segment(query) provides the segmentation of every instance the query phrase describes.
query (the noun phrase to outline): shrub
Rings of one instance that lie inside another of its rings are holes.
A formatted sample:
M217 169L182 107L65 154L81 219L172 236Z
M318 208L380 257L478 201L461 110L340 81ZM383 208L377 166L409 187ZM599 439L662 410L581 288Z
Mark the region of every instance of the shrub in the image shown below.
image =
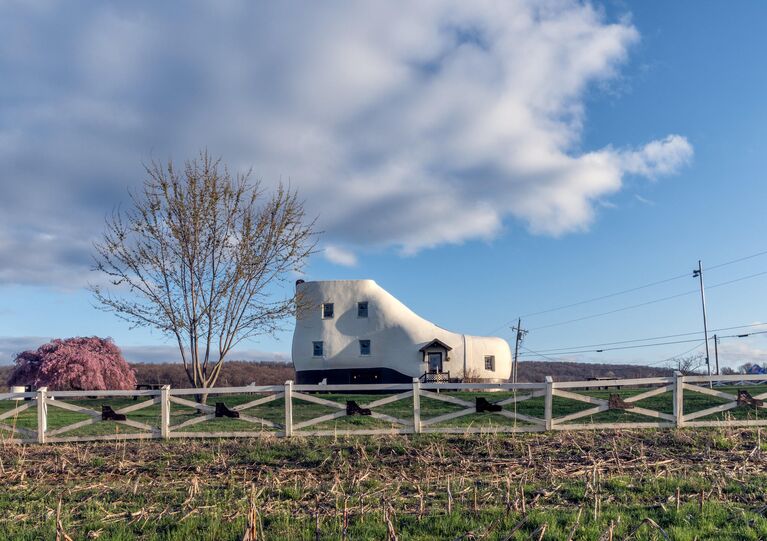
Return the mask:
M119 349L110 338L103 339L98 337L75 337L66 339L57 339L45 344L34 351L26 351L18 355L15 360L15 366L9 377L8 385L32 385L36 388L47 387L51 390L97 390L134 389L136 384L135 373L126 362Z

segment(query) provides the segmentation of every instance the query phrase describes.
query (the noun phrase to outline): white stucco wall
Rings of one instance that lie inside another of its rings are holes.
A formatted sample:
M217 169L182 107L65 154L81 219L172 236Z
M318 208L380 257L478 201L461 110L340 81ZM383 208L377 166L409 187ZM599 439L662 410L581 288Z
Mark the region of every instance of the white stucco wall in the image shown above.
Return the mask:
M303 296L312 308L297 319L293 340L292 355L296 371L386 367L411 377L418 377L426 371L427 366L419 349L436 338L452 348L443 362L443 370L450 372L451 377L463 377L465 364L468 374L489 380L507 380L511 375L511 353L508 343L501 338L470 336L448 331L419 316L372 280L308 281L297 285L297 293ZM322 319L322 303L334 303L334 318ZM371 340L371 354L367 356L360 355L359 339ZM368 301L368 318L358 318L357 302ZM320 359L313 356L313 341L323 341L324 355ZM495 355L495 371L485 370L485 355Z

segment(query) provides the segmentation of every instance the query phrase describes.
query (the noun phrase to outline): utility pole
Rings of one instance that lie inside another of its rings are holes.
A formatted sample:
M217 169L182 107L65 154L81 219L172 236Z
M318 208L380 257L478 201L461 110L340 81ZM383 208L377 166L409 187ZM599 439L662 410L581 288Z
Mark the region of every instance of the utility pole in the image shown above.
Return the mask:
M706 307L704 287L702 263L700 259L698 263L698 268L693 270L693 277L699 278L702 307L704 330L704 334L706 358L708 376L711 376L710 358L709 349L707 329L707 322ZM709 379L709 386L712 387L712 383Z
M516 331L516 338L515 345L513 362L512 367L512 383L517 383L518 375L518 358L519 348L523 338L529 332L521 327L521 318L519 318L518 322L516 327L512 327L512 330Z
M716 375L720 375L719 363L718 352L718 343L719 339L715 333L713 336L714 341L715 353L715 357Z

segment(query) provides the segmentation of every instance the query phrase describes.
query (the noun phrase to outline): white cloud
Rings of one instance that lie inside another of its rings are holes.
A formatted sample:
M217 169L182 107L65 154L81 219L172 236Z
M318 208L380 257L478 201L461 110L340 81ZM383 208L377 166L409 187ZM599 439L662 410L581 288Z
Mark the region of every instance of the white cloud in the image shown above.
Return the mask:
M765 342L764 335L758 335L745 338L722 340L718 346L720 362L720 367L727 366L736 367L747 362L758 364L767 363L767 342ZM714 351L710 351L712 366L713 366Z
M679 135L670 135L662 140L650 142L640 149L635 151L624 151L617 153L624 172L631 173L651 178L672 174L691 161L693 154L693 148L686 138Z
M654 206L655 202L638 194L634 194L634 198L641 203L650 206Z
M331 245L327 245L323 252L326 259L331 262L338 265L352 267L357 265L357 257L353 252L337 246Z
M102 218L142 177L141 161L153 157L183 159L205 146L236 168L250 168L267 183L288 178L300 191L331 246L344 246L324 255L349 263L351 251L361 246L392 247L408 254L436 245L497 237L508 223L521 223L533 234L559 235L587 229L595 217L595 207L621 189L627 173L653 179L676 172L692 158L692 147L683 136L672 135L631 150L617 141L602 149L579 150L586 114L584 98L587 89L615 80L640 32L625 19L612 22L591 5L569 0L394 1L373 3L287 1L276 3L224 3L199 0L180 9L157 2L53 4L34 10L21 3L0 5L0 70L5 98L0 104L0 167L5 171L0 181L0 260L17 262L0 267L0 282L68 282L87 268L90 242L102 227Z

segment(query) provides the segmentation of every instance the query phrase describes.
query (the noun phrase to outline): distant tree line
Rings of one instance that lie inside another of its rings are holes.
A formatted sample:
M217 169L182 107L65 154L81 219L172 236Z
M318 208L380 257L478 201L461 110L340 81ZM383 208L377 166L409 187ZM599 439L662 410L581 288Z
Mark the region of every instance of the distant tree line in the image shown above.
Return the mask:
M243 386L252 384L261 385L283 384L285 381L295 379L295 374L292 364L281 362L264 362L230 361L226 365L216 386ZM176 388L189 388L189 381L183 366L179 363L159 363L155 364L143 363L128 363L135 374L135 381L139 384L168 384ZM6 390L15 366L0 366L0 389Z
M271 385L282 384L286 381L295 379L295 373L292 363L276 362L270 362L228 361L223 368L216 384L217 387L243 386L252 384L261 385ZM169 384L173 387L180 388L189 387L189 380L182 364L178 363L164 363L158 364L136 363L130 365L134 369L138 384Z
M521 361L519 365L519 382L543 382L546 376L552 376L555 381L564 381L585 380L592 378L614 377L618 379L629 378L665 377L674 374L670 368L633 365L585 363L579 362L527 361Z
M549 374L557 381L584 380L595 377L635 378L656 377L668 377L675 371L669 368L634 365L599 364L568 362L524 361L519 364L519 376L521 382L542 382ZM216 386L273 385L282 384L286 381L295 379L293 364L275 361L269 362L228 361L222 371ZM135 373L137 384L168 384L176 388L184 388L189 386L188 377L182 365L178 363L128 363ZM5 385L8 381L14 366L0 366L0 389L8 389ZM754 363L745 363L735 369L728 367L721 369L722 374L748 373ZM701 368L698 364L693 370L688 371L686 366L681 367L684 373L701 373Z

